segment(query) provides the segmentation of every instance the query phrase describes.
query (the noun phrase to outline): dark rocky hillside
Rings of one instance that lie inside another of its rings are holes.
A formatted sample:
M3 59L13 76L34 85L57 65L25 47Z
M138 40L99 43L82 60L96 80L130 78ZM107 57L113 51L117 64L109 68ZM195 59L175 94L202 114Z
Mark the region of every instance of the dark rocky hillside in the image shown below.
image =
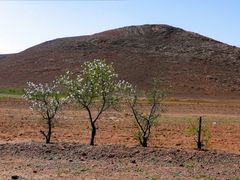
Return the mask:
M198 98L240 98L240 48L234 47L200 35L167 25L143 25L141 26L133 26L116 29L88 36L83 36L57 39L40 44L17 54L0 56L0 87L16 87L21 88L25 86L26 81L45 82L52 80L56 76L67 71L65 70L79 71L80 66L84 61L91 60L95 58L104 58L109 62L113 62L116 69L122 79L125 79L146 89L152 76L157 76L163 80L167 81L173 86L172 95L177 97Z

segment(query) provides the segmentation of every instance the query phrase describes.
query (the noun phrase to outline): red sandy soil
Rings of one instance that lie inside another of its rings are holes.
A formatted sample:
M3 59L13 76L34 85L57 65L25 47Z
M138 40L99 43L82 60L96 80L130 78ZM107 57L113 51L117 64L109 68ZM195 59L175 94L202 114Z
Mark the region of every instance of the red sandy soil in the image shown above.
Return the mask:
M153 129L151 139L148 148L142 148L134 138L134 133L135 129L131 114L125 106L120 113L113 110L106 112L99 120L97 126L96 146L88 146L90 130L88 125L87 114L76 107L68 107L60 113L54 129L52 144L48 145L44 145L44 139L38 131L43 128L39 115L28 108L28 104L22 100L1 100L0 105L0 179L10 179L12 175L16 175L23 179L98 179L173 179L178 178L182 179L207 178L235 178L240 176L240 102L236 101L195 101L183 100L179 101L173 100L165 103L168 110L162 114L159 124ZM198 152L195 148L193 137L187 137L186 130L189 125L188 120L197 119L201 114L205 122L209 123L212 133L212 138L207 150Z

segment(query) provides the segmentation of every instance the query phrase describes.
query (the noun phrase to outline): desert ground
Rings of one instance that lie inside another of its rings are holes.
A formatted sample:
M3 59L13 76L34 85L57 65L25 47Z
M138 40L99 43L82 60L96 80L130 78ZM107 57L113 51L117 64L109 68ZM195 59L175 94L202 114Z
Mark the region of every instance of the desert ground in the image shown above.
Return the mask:
M44 129L40 116L35 112L30 110L27 102L18 98L2 98L0 101L0 179L94 179L195 179L240 179L240 101L216 100L209 100L169 99L164 102L164 111L161 116L158 125L153 128L151 138L149 143L149 147L145 148L139 146L138 142L134 137L135 128L132 115L126 106L122 106L121 111L110 110L104 113L97 123L96 146L89 146L90 130L86 112L74 105L65 107L59 114L55 125L51 144L45 144L42 135L38 132ZM208 123L212 133L212 137L209 145L202 151L196 150L193 138L188 136L186 131L189 126L189 120L196 120L202 115L204 123ZM145 109L147 108L144 104L141 108Z

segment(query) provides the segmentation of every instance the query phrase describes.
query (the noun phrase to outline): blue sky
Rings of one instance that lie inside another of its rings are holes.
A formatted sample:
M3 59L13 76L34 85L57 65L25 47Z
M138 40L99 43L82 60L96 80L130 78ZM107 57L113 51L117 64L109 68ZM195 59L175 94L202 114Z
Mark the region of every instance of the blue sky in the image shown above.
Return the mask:
M196 32L223 42L240 47L240 0L147 0L112 0L106 1L82 0L69 1L45 0L39 1L35 0L21 1L10 1L4 0L0 2L0 54L9 53L15 53L45 41L62 37L77 36L91 34L106 30L130 25L153 24L165 24L180 27L186 30Z

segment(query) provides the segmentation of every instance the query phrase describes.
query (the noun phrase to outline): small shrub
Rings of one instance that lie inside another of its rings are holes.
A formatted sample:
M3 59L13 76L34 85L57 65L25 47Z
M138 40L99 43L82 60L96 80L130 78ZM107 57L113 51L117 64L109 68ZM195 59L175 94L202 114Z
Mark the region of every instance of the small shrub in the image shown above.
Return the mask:
M192 136L194 136L194 140L196 144L197 149L201 150L202 148L207 146L208 145L210 141L212 136L211 137L211 132L209 126L205 123L203 123L202 118L201 116L198 120L190 121L189 122L189 126L187 131L187 135Z

